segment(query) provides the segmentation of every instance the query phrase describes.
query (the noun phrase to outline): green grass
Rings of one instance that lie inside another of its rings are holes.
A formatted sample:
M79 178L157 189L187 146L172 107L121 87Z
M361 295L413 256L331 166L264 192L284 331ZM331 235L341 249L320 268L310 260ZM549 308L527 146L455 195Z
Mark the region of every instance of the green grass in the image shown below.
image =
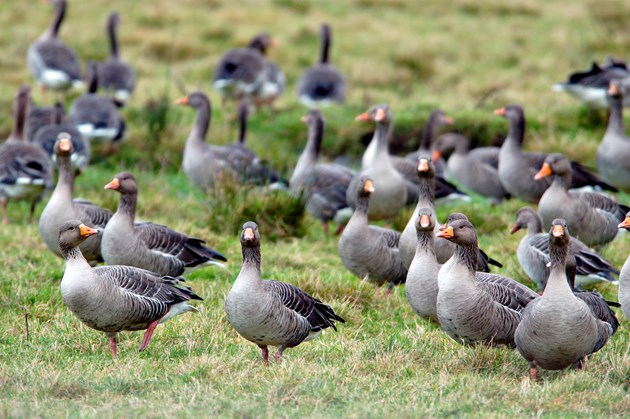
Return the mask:
M102 189L118 171L132 170L141 188L137 215L205 239L229 258L227 269L203 269L188 275L189 283L205 300L196 304L201 313L182 316L159 327L148 350L138 354L141 332L121 334L118 359L112 361L105 336L82 325L64 305L58 290L64 263L46 250L25 203L10 203L11 225L3 226L0 241L3 267L0 280L0 417L114 416L362 417L479 416L627 416L630 412L630 359L627 318L609 344L591 358L585 371L543 372L540 383L529 383L526 363L514 350L462 347L445 336L437 326L415 316L406 302L403 288L397 288L391 297L352 276L343 267L336 253L337 238L324 235L321 226L286 195L230 188L208 195L193 188L180 170L182 148L194 116L190 109L174 107L174 100L183 94L177 85L208 92L214 104L210 142L230 143L237 134L232 112L221 110L218 95L209 89L212 70L223 50L246 43L253 34L267 29L280 43L269 54L287 74L289 85L274 114L266 109L252 115L248 144L288 177L306 139L305 128L298 120L305 110L296 102L294 86L301 72L318 57L318 25L327 20L333 27L332 61L349 77L347 104L324 110L327 120L324 153L331 158L343 155L357 162L373 127L353 122L355 116L376 102L389 102L395 117L394 151L401 152L415 148L428 113L438 105L457 120L455 127L481 145L500 142L508 126L491 111L512 101L524 104L528 121L527 149L561 151L594 167L594 152L605 128L605 115L585 111L574 99L550 91L553 83L563 81L570 70L587 67L591 60L626 54L629 7L617 1L532 1L520 2L459 0L446 4L442 1L374 0L304 2L293 0L260 1L243 4L219 0L130 2L119 1L71 2L61 35L84 59L102 59L108 50L103 28L108 11L117 9L124 15L120 31L122 55L137 68L139 83L131 104L124 112L130 130L120 154L97 162L76 180L75 193L114 210L119 195ZM261 223L264 276L294 283L332 305L347 322L316 340L286 351L282 363L263 366L257 347L239 337L228 324L223 309L224 299L241 265L238 232L243 222L252 218ZM0 5L0 110L0 136L11 131L11 102L19 83L30 82L24 59L28 44L42 32L51 17L50 7L32 2L5 2ZM513 200L491 208L486 200L474 197L472 203L454 203L437 208L441 220L451 211L467 212L480 234L482 248L505 265L500 272L530 285L516 260L515 251L521 236L507 234L515 212L523 203ZM602 251L618 267L628 255L628 237L622 237ZM616 301L616 287L601 284L599 291ZM400 228L411 214L409 210L394 222ZM34 88L35 101L41 103L45 98ZM622 192L617 198L628 204L630 197ZM28 313L29 336L24 326Z

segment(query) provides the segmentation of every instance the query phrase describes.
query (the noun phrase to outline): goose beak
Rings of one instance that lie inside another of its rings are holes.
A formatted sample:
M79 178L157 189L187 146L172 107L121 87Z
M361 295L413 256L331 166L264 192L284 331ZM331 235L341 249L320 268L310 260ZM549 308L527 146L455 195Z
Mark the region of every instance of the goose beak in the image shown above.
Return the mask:
M86 238L96 234L98 233L98 230L85 226L87 225L81 224L79 227L80 234L82 238Z
M555 237L562 237L564 234L564 230L562 226L560 225L554 225L552 228L552 235Z
M446 116L445 116L443 120L444 124L451 125L455 124L454 123L454 119L452 117Z
M369 112L364 112L356 117L355 120L356 121L360 121L362 122L369 121L370 117L370 116Z
M269 46L270 48L274 48L278 46L278 42L275 38L271 38L269 42Z
M308 116L306 114L304 117L303 115L300 119L301 122L307 124L309 120Z
M618 228L621 228L630 229L630 216L627 216L618 226Z
M434 150L431 158L433 162L437 162L441 157L442 159L442 153L438 150ZM428 171L428 166L427 169Z
M113 180L104 186L104 189L108 189L115 190L119 189L120 185L118 178L114 178Z
M608 94L611 96L619 95L620 93L620 89L618 84L613 82L614 83L610 83L608 90Z
M243 232L243 238L246 240L253 240L254 238L254 230L251 228L245 228Z
M375 190L374 185L372 180L366 180L364 186L364 192L373 193Z
M429 226L430 224L430 217L426 215L421 215L420 220L420 225L425 228Z
M418 172L428 172L429 168L428 162L427 159L419 159L418 168Z
M503 106L502 108L495 109L493 113L498 116L505 116L505 109Z
M545 162L539 172L535 175L534 179L537 180L544 178L553 174L550 166L549 164Z
M376 110L375 118L373 119L377 122L380 122L386 119L386 111L381 108L380 108Z
M510 233L511 234L513 234L520 230L522 228L517 224L516 224L511 228Z
M72 143L70 139L66 138L63 138L59 140L59 149L62 151L67 152L71 151L72 147Z
M175 103L178 105L187 105L189 103L189 99L188 96L185 96L178 99L177 99Z
M452 238L454 235L454 231L452 227L451 226L447 226L442 230L441 228L440 230L437 234L436 237L447 238Z

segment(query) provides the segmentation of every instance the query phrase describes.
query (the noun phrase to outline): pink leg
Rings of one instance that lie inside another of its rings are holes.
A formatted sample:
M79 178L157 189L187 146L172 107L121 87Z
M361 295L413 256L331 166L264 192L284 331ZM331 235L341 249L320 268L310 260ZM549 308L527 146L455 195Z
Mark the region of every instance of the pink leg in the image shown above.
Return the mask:
M116 335L109 337L109 345L112 353L112 357L115 358L117 357L117 346Z
M529 369L530 377L531 381L535 382L537 378L537 374L538 372L537 367L533 362L531 363L530 364L530 371Z
M391 282L390 281L387 285L386 291L385 293L388 298L391 294L394 287L394 284Z
M335 231L334 235L336 236L342 233L346 225L345 223L340 223Z
M156 328L160 321L163 317L160 318L150 323L142 339L142 341L139 350L140 352L144 351L147 347Z
M4 224L8 224L7 207L8 202L8 198L7 197L3 197L2 200L2 220Z
M287 348L284 346L279 346L277 351L275 355L275 359L278 363L281 359L283 351Z
M324 222L323 225L323 230L325 235L327 236L329 233L329 226L327 222Z
M260 350L261 348L262 353L262 357L265 364L266 365L268 366L269 364L269 354L268 347L265 345L259 345Z

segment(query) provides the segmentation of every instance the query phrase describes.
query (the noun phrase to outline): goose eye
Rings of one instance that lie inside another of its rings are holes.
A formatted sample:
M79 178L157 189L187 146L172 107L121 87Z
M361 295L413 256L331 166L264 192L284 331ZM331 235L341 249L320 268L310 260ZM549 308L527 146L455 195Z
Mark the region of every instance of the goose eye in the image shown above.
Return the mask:
M462 229L465 227L462 225L461 225L457 228Z

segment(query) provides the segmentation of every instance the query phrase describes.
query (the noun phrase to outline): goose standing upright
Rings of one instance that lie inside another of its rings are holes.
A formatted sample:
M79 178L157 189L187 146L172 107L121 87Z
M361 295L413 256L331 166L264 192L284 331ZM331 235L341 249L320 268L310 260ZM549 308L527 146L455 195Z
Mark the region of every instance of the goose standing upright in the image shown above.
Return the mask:
M331 40L331 27L327 24L322 24L321 29L321 49L320 62L306 70L299 79L297 90L299 100L308 107L316 107L322 105L327 105L333 102L343 103L345 99L345 80L343 76L329 61L329 51Z
M336 330L335 321L345 323L344 319L337 315L332 308L294 285L278 281L261 279L261 263L260 236L257 224L250 221L244 224L240 237L243 259L242 267L226 298L225 307L228 321L242 337L256 344L261 350L265 364L269 363L268 346L278 346L275 359L279 361L285 349L294 347L319 336L324 329L329 328Z
M188 287L178 286L180 278L161 276L149 271L128 266L107 266L92 268L84 257L78 247L86 239L98 233L98 230L88 227L78 220L68 220L61 225L59 233L59 247L67 265L61 282L61 295L66 306L76 315L79 320L91 328L103 332L108 336L112 356L117 357L117 334L122 331L146 330L139 351L146 350L157 325L185 312L198 310L187 303L192 299L203 300Z
M549 234L549 248L551 263L550 275L544 293L528 304L522 314L522 319L515 333L515 343L519 352L530 364L530 379L536 380L539 367L550 370L563 369L573 364L578 369L583 369L587 356L602 348L613 333L612 325L595 317L592 311L586 303L574 295L567 280L565 264L568 252L569 236L566 222L561 219L554 219Z
M30 72L43 88L55 90L65 90L71 87L76 88L81 88L83 84L80 72L80 64L75 52L71 49L57 36L66 12L66 0L50 0L55 9L55 17L46 31L35 41L29 47L27 53L27 61Z
M618 299L623 312L627 319L630 319L630 256L628 256L621 270L619 277L619 282ZM622 228L626 230L630 230L630 212L627 212L624 220L617 227Z

